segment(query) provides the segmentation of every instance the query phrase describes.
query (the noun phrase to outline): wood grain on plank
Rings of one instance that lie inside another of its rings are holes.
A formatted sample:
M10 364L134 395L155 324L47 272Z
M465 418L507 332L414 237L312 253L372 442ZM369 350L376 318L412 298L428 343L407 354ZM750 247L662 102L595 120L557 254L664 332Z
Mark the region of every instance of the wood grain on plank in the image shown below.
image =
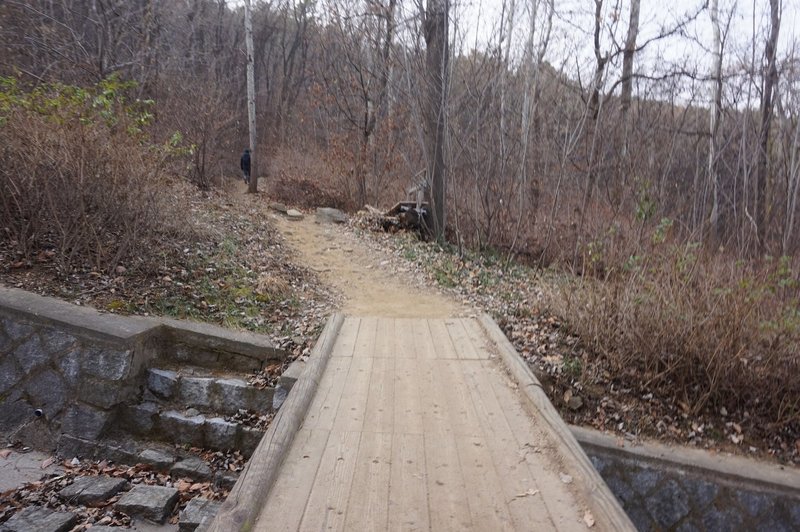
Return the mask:
M388 523L389 489L392 447L392 433L362 432L362 434L347 512L346 530L385 530Z
M397 432L393 434L389 501L389 515L388 530L416 531L429 530L430 526L424 444L424 438L422 434L403 434Z

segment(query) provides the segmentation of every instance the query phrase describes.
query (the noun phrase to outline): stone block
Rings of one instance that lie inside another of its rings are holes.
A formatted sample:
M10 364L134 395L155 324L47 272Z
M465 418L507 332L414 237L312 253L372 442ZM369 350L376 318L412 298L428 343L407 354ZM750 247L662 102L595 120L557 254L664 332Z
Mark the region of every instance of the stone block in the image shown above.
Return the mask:
M294 385L301 376L304 371L306 366L306 362L302 360L294 360L286 369L279 378L278 384L288 392Z
M738 490L736 496L740 505L750 517L755 517L773 511L775 502L775 497L765 493L761 493L747 490Z
M59 491L58 495L68 503L89 506L101 506L112 497L127 487L127 481L124 479L100 476L92 477L77 477L74 482Z
M178 375L174 371L151 368L147 374L147 387L153 394L162 399L167 400L172 399L175 393L176 388L178 384Z
M220 450L235 449L237 441L237 434L238 424L229 422L219 417L207 419L204 427L205 433L205 443L207 447Z
M656 486L664 474L656 470L645 467L629 473L630 485L639 495L646 495Z
M338 209L326 207L318 207L316 210L316 220L321 223L325 223L332 224L330 223L341 224L346 223L347 217L344 212Z
M185 377L180 379L179 394L179 399L185 406L203 408L209 408L211 405L211 392L214 379L202 377Z
M165 438L176 443L184 443L201 447L204 445L203 432L203 426L206 419L202 416L195 416L189 417L175 411L167 411L160 414L158 426Z
M210 405L215 412L223 414L234 414L241 408L245 408L246 400L246 394L249 387L245 381L240 379L216 379L211 385L211 398Z
M67 391L66 384L59 374L52 370L48 369L32 378L27 381L25 388L31 403L34 407L42 410L47 418L51 419L65 408L67 399Z
M724 531L743 530L742 526L743 522L741 513L737 510L731 507L726 508L721 510L711 506L704 514L702 518L705 529L711 531Z
M195 456L190 456L175 463L170 470L170 475L174 478L188 478L195 481L206 481L211 479L212 471L205 461Z
M241 427L240 434L240 441L239 448L243 455L247 457L251 456L260 442L264 434L262 431L249 427Z
M245 392L245 404L244 408L261 414L266 414L272 410L274 392L274 388L268 388L260 389L255 387L249 386Z
M96 441L83 439L67 434L62 434L59 438L57 446L56 454L62 458L68 459L75 458L79 458L94 459L99 453L98 445Z
M4 356L0 355L0 395L5 393L20 382L22 378L22 374L17 367L12 357L8 355Z
M62 376L71 388L76 388L81 381L81 372L80 363L81 351L79 347L75 347L57 358L56 362Z
M288 397L288 391L279 384L275 389L273 396L272 406L272 410L275 411L279 410Z
M233 488L239 477L239 473L234 472L230 471L217 471L214 476L213 484L215 488L229 490Z
M147 435L152 433L158 425L160 408L158 404L153 402L144 402L134 405L127 405L120 410L121 419L124 429L138 435Z
M690 511L687 494L681 488L677 481L670 479L662 484L658 490L645 500L647 510L661 529L671 529L682 519L688 515Z
M0 397L0 434L8 434L17 428L25 421L34 419L34 408L23 396L21 388L16 388L7 394Z
M221 507L221 503L198 497L193 499L188 502L185 508L179 515L179 532L194 532L199 526L210 523Z
M261 359L255 358L245 355L237 353L232 353L222 352L218 354L217 363L217 367L226 368L235 371L248 372L259 371L262 369L263 363Z
M697 510L702 510L711 504L715 499L719 491L719 487L717 484L693 477L688 477L683 480L683 485L692 503L693 507Z
M28 374L37 368L42 366L48 363L50 359L50 353L45 351L38 335L34 335L13 351L15 359L24 373Z
M66 532L72 529L78 520L78 515L66 512L57 512L42 507L30 506L18 512L4 523L0 524L0 531L5 532Z
M622 477L616 474L612 474L604 477L604 479L609 488L614 495L627 509L633 502L638 500L638 497L634 491Z
M40 334L43 346L46 351L52 355L55 355L63 352L69 348L74 346L77 341L75 337L67 333L57 329L44 329Z
M124 494L114 506L115 509L132 517L139 517L155 523L163 523L178 501L179 493L177 489L159 486L137 485L130 491Z
M36 331L31 325L9 318L3 318L2 323L3 329L10 338L12 342L17 342L28 337Z
M173 353L173 359L179 362L187 363L198 366L207 367L218 367L218 353L212 351L188 346L184 344L177 344Z
M91 406L78 403L70 407L67 411L62 421L62 432L85 439L96 439L103 433L107 426L111 417L111 413Z
M78 397L82 402L105 409L109 409L118 405L123 402L125 396L126 390L121 381L106 381L93 378L87 376L78 390Z
M150 466L155 469L161 471L166 471L172 466L175 461L175 456L167 452L156 449L146 449L138 455L138 461L143 464Z
M128 376L132 362L132 352L129 350L122 350L109 347L93 347L83 351L83 358L82 365L86 373L92 376L107 380L120 380Z

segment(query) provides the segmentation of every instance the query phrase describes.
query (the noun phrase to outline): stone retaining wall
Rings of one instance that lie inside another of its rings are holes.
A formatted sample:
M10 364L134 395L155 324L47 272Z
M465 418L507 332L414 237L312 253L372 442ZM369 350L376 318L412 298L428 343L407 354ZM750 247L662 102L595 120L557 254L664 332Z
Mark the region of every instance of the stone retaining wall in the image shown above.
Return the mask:
M172 320L111 315L15 289L0 287L0 438L48 450L54 448L62 433L85 439L97 439L115 418L121 406L141 395L146 369L158 360L191 359L193 348L199 353L199 365L212 366L216 364L256 371L269 361L282 360L285 354L274 347L266 337L243 332L236 332L209 325Z
M669 447L651 444L633 447L626 443L621 448L616 439L593 431L573 427L573 432L611 490L621 503L639 531L697 531L754 530L787 531L800 530L800 472L742 458L708 454L702 451Z

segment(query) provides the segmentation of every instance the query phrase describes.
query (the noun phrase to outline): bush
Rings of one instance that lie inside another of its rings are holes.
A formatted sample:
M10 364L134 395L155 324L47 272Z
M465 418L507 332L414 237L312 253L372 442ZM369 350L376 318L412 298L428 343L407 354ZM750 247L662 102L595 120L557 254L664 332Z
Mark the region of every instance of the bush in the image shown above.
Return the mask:
M800 312L798 308L798 283L788 258L753 263L735 262L729 257L704 255L696 244L666 245L657 232L648 254L633 257L603 279L586 277L565 284L552 302L556 310L597 355L606 359L615 375L626 385L644 392L660 390L682 402L689 411L696 414L709 406L750 412L780 425L800 422L800 381L796 378L800 365Z
M0 78L0 207L1 242L21 262L29 262L42 253L51 254L62 276L79 267L110 272L122 261L135 258L141 262L171 227L160 193L164 177L161 170L167 151L149 144L141 131L150 119L149 102L127 102L124 95L129 87L115 79L109 79L89 89L59 85L47 85L28 92L21 90L14 79Z

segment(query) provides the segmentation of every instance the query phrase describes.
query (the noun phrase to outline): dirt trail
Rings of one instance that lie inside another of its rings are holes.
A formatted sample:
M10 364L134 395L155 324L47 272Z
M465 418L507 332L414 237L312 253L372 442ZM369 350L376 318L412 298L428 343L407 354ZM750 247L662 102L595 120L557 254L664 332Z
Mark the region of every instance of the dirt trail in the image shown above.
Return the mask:
M320 276L343 294L345 299L342 311L349 315L364 316L439 318L464 315L468 313L467 309L447 297L432 290L426 291L413 287L406 272L392 271L389 262L337 226L316 222L313 213L306 213L304 220L292 221L276 213L273 216L276 225L291 246L297 250L303 263L318 272Z

